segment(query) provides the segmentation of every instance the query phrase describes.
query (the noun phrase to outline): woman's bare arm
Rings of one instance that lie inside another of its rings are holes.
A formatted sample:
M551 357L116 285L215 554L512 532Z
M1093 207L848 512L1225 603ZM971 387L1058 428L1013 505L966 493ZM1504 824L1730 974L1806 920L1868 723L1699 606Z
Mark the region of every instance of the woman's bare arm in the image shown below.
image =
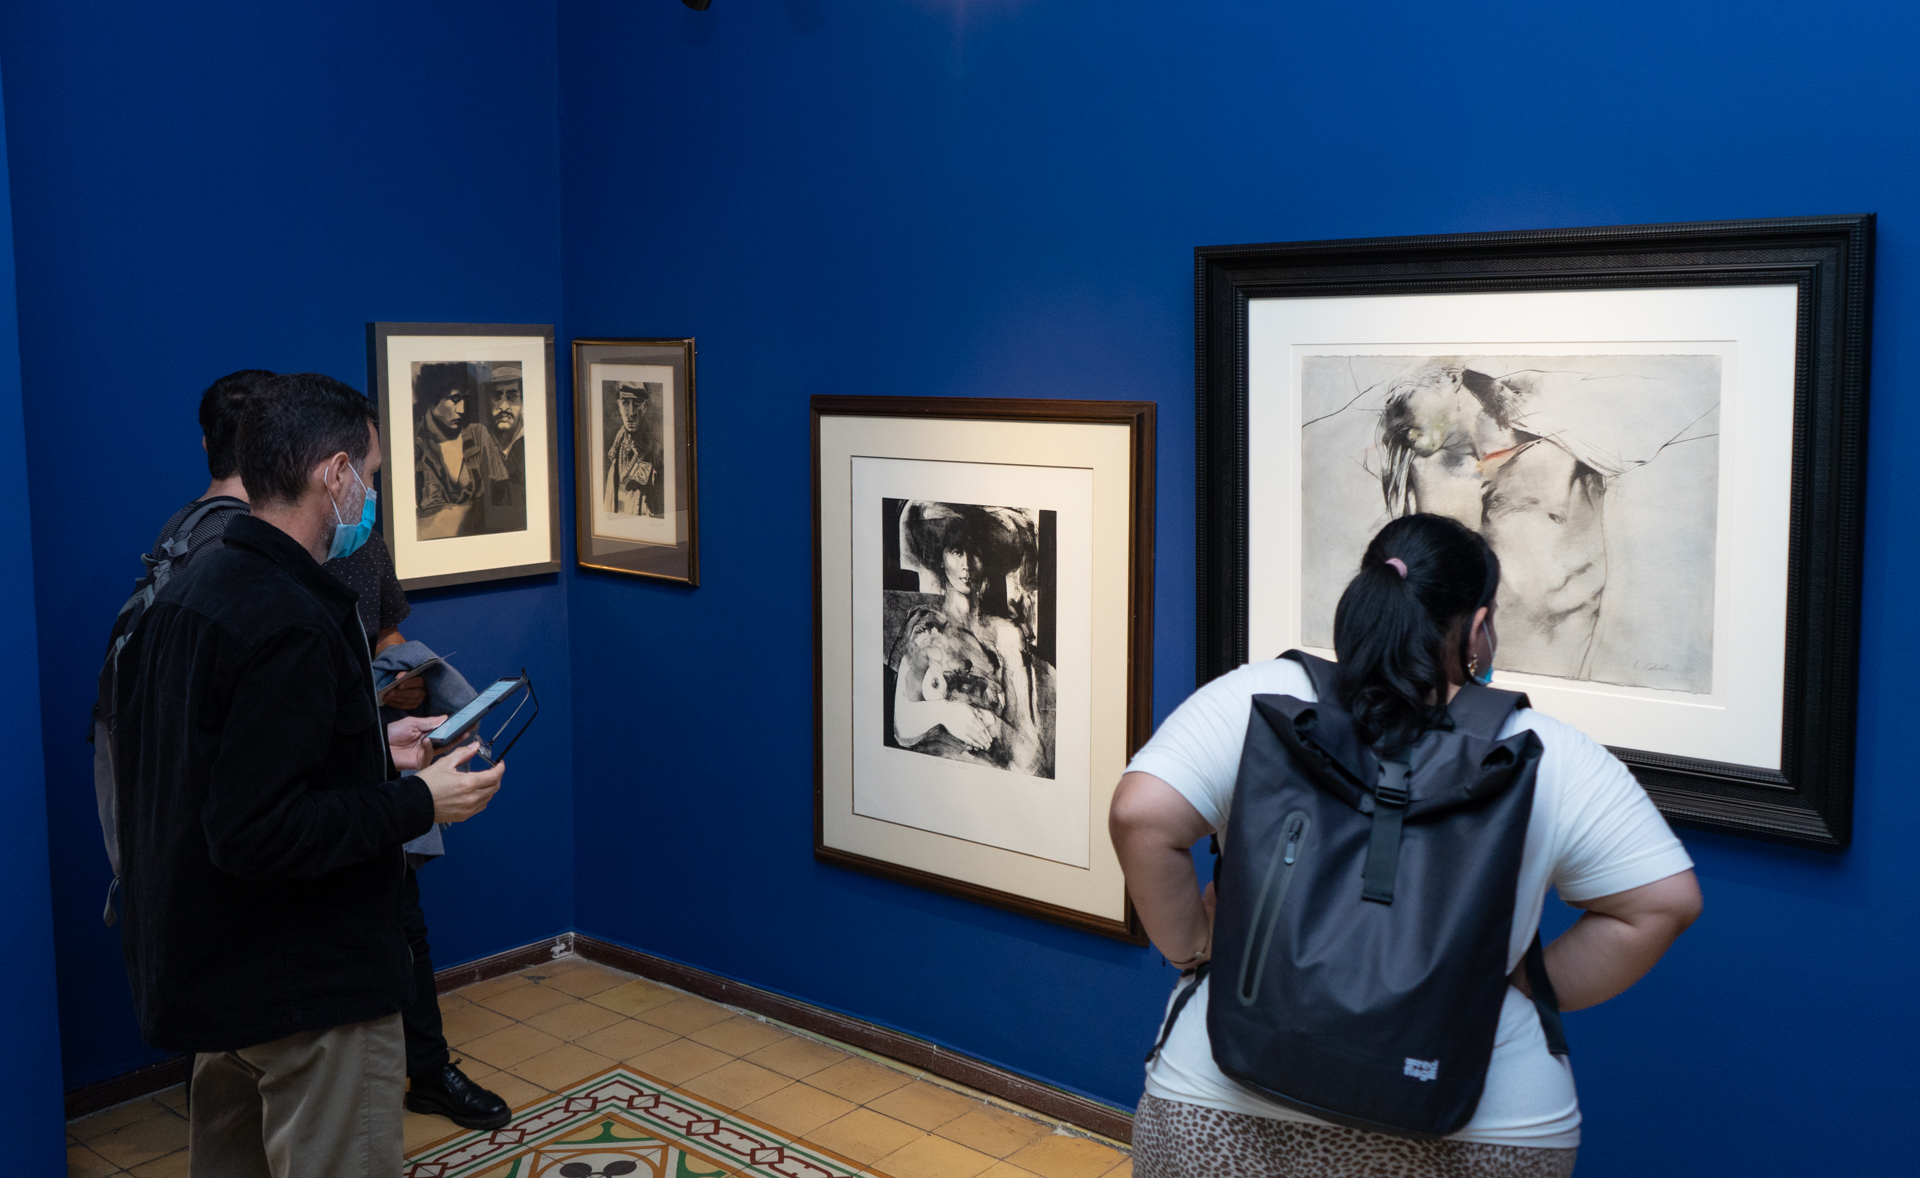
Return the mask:
M1122 777L1110 808L1109 829L1133 902L1153 943L1170 961L1188 966L1206 958L1211 952L1211 904L1201 894L1189 851L1193 844L1213 830L1195 808L1168 783L1147 773L1131 772Z
M1573 927L1545 948L1545 962L1561 1011L1572 1011L1594 1006L1622 993L1643 977L1702 911L1702 898L1694 872L1689 870L1650 884L1591 900L1571 903L1586 910ZM1524 992L1532 993L1526 983L1523 965L1510 980Z

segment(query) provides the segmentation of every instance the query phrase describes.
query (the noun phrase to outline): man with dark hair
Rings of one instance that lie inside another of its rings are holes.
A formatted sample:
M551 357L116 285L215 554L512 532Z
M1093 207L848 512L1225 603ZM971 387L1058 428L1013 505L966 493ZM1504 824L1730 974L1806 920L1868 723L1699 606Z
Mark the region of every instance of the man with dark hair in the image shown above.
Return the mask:
M498 455L505 468L505 478L492 480L483 501L481 531L488 534L524 530L526 526L526 459L523 433L524 387L521 365L514 363L492 363L483 386L483 428L490 447Z
M508 478L504 461L488 437L485 426L468 422L467 412L475 390L474 376L466 362L423 362L414 379L417 540L476 534L482 530L484 503L492 483Z
M615 393L621 425L606 448L605 479L601 497L603 509L610 512L657 518L662 515L662 481L659 467L660 443L646 417L652 391L644 382L618 382Z
M204 505L213 502L214 509L204 514L188 538L185 551L173 561L176 572L208 548L216 546L234 514L246 510L247 496L236 470L235 441L242 406L262 382L275 375L267 370L248 369L234 372L215 380L201 395L198 415L203 435L202 441L211 480L203 494L179 509L164 525L152 551L153 560L160 560L163 547L187 518Z
M391 1176L401 1164L405 1055L398 1012L412 995L411 965L400 921L401 845L438 822L461 821L486 807L505 771L461 772L475 745L433 762L425 738L436 719L401 720L383 738L355 597L320 565L355 550L371 531L372 482L382 460L371 404L355 390L317 373L265 379L242 407L236 463L253 512L230 520L222 547L207 553L160 593L126 648L114 749L125 902L123 947L143 1039L157 1048L196 1052L190 1131L195 1175Z
M402 918L414 964L415 998L401 1013L407 1046L408 1104L414 1111L439 1113L468 1128L494 1128L508 1120L509 1108L496 1094L469 1079L452 1057L444 1032L433 976L434 968L412 858L402 887ZM206 494L177 511L160 533L152 553L154 560L191 511L210 500L222 501L193 530L188 550L171 561L175 576L183 572L195 556L218 548L230 520L247 510L247 493L236 470L235 441L244 404L276 374L265 370L243 370L218 379L201 397L199 415L208 465L215 478ZM358 595L357 611L373 654L407 641L397 627L412 612L383 538L376 529L357 551L326 562L325 569ZM384 719L420 711L428 701L424 681L416 678L398 684L382 699Z

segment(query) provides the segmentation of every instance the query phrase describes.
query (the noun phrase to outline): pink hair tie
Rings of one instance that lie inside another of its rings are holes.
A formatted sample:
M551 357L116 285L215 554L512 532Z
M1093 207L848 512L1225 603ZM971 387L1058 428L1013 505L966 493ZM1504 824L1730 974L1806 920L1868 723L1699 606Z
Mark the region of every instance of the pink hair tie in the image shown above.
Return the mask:
M1405 580L1408 576L1409 571L1405 562L1398 558L1388 558L1383 562L1387 565L1395 569L1402 580Z

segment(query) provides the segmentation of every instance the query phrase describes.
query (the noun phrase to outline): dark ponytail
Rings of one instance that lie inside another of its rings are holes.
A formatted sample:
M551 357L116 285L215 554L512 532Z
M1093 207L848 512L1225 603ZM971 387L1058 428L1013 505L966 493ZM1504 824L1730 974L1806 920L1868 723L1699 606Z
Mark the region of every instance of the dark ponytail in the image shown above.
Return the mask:
M1499 561L1483 537L1451 518L1423 513L1392 520L1374 537L1363 557L1360 571L1344 591L1337 608L1334 625L1341 703L1354 718L1364 740L1389 750L1409 747L1427 730L1444 723L1448 682L1447 659L1461 657L1448 641L1457 624L1463 624L1477 608L1492 605L1500 579ZM1389 560L1404 565L1405 575Z

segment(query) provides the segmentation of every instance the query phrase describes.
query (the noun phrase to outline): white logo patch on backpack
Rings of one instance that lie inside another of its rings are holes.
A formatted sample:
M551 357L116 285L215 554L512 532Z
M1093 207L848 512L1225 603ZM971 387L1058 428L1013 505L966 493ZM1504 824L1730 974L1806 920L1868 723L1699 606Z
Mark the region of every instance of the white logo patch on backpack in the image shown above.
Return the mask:
M1436 1081L1437 1077L1439 1064L1439 1060L1421 1060L1407 1057L1404 1062L1403 1075L1423 1081Z

